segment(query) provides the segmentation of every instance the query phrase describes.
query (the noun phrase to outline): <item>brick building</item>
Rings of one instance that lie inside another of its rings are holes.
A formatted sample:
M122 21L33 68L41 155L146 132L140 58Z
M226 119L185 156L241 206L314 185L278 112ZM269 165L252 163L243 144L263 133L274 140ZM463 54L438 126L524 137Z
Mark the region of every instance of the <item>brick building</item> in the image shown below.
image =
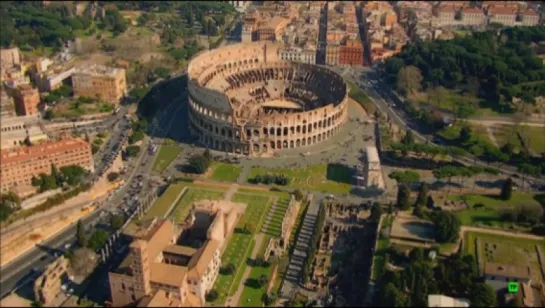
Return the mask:
M9 149L1 150L0 173L1 191L5 192L15 188L21 185L31 185L31 181L32 177L37 176L41 173L50 174L52 163L58 168L70 165L78 165L89 171L94 171L94 164L90 144L80 139L70 138L66 138L60 140L40 143L36 145L19 147Z
M218 275L221 261L221 255L226 247L227 239L232 233L238 219L244 210L244 205L227 201L216 201L205 200L195 203L191 214L183 225L175 225L169 219L153 220L150 225L133 235L134 240L130 247L129 254L115 271L109 273L109 280L113 306L118 307L136 304L140 307L170 306L175 307L203 307L205 302L205 295L213 286L214 282Z
M76 69L72 76L73 93L75 97L84 96L99 99L116 104L124 95L127 89L125 70L118 68L114 68L98 65L94 65L89 67L83 67Z
M33 115L38 113L38 106L40 102L40 97L38 89L31 86L27 84L21 84L13 88L7 88L7 90L12 97L14 98L15 106L18 115Z
M339 65L357 65L364 66L363 53L363 46L360 40L352 40L351 41L347 41L345 45L341 45L339 48Z

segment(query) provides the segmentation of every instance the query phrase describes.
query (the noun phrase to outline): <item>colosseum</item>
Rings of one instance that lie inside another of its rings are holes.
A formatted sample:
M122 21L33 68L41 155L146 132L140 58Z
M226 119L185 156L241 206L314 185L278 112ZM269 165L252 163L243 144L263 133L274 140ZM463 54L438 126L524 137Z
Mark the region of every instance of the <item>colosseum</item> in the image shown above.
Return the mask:
M298 148L316 144L333 137L347 120L347 86L342 77L330 70L320 66L284 61L280 60L278 56L280 45L273 43L256 42L252 43L236 44L205 52L194 58L188 66L189 124L190 133L197 138L201 144L211 149L250 156L268 157L283 149Z

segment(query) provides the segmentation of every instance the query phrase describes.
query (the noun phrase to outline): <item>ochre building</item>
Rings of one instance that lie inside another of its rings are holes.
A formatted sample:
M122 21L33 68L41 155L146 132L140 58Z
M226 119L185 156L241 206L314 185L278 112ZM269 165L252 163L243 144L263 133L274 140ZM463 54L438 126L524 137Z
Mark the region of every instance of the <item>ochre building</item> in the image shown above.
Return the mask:
M78 68L72 75L73 92L75 97L84 96L103 100L112 103L118 103L120 99L124 96L126 89L126 75L124 69L108 67L99 65L92 65L94 66Z
M71 138L66 138L58 141L45 142L35 145L18 147L1 151L0 170L0 179L2 192L13 190L21 185L30 186L33 175L37 177L42 173L51 174L51 165L54 164L58 169L64 166L74 165L78 165L89 171L94 171L94 166L90 144L81 139Z
M232 233L237 221L244 211L245 205L224 200L218 201L203 200L193 204L193 209L184 224L176 224L167 219L153 220L149 226L133 234L134 240L129 246L130 251L118 268L109 273L109 282L112 299L111 303L112 307L123 307L131 305L141 307L204 307L206 294L212 289L215 281L218 276L221 263L221 256Z
M188 65L189 125L190 132L199 139L200 143L212 149L251 156L266 156L283 149L298 148L316 144L332 137L347 120L347 87L342 77L327 68L308 64L283 61L278 56L281 45L273 43L256 42L232 45L200 54Z

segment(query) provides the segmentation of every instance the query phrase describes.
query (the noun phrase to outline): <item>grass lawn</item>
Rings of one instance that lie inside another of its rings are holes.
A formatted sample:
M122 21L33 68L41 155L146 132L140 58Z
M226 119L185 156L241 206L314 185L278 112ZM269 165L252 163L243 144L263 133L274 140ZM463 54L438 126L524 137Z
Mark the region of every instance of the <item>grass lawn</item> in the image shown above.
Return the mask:
M275 210L271 213L272 217L264 233L268 235L276 237L280 237L281 235L282 222L284 218L287 209L289 205L290 199L288 198L283 198L278 200L276 206ZM272 207L271 210L272 212Z
M211 178L218 181L237 182L238 177L242 170L242 167L238 165L219 162L214 162L212 165L213 170L211 174Z
M347 82L349 89L349 97L356 101L357 102L364 108L367 113L367 114L371 115L375 114L376 108L374 104L366 94L356 85L352 83L347 81Z
M239 226L243 227L246 224L253 224L255 227L255 231L258 232L261 230L261 226L265 219L266 214L272 204L272 198L268 196L256 194L248 194L236 193L231 200L234 202L238 202L243 203L247 205L244 215L240 218L239 222Z
M529 126L522 126L518 129L522 138L525 142L529 149L531 151L537 154L545 153L545 128L541 127Z
M161 196L152 206L148 211L142 220L146 220L155 217L160 217L164 216L170 207L176 200L176 199L182 190L189 183L180 182L171 184Z
M251 271L246 281L243 281L244 287L238 305L240 307L262 307L262 297L266 290L267 285L259 287L258 280L261 275L265 275L268 279L272 273L273 266L271 265L267 267L255 266L251 266ZM268 241L271 237L265 236L262 241L261 246L257 255L263 257Z
M247 204L246 210L238 222L235 230L222 257L222 266L232 263L237 269L233 275L228 275L220 274L217 279L214 287L218 292L219 295L217 300L212 303L217 304L224 304L227 297L233 295L241 284L242 276L247 265L247 260L251 254L255 242L252 234L247 234L237 231L243 228L245 224L251 222L255 224L256 228L256 232L259 232L261 225L264 220L265 214L268 210L272 202L271 193L265 195L236 193L233 197L232 202L239 202Z
M219 200L224 198L225 191L221 190L208 190L193 188L191 186L183 197L178 203L172 212L170 217L173 217L175 222L183 222L186 218L189 213L190 209L190 205L194 202L200 200L208 199L213 200Z
M525 264L530 266L533 280L542 281L543 279L540 268L540 264L537 256L536 247L538 247L542 253L545 252L545 241L541 240L535 240L485 233L467 231L464 236L464 241L463 252L475 256L481 269L485 262L492 262L501 263L509 265L520 265ZM477 239L480 241L477 246Z
M522 201L526 201L533 200L533 195L522 193L514 193L512 199L505 201L492 196L478 195L455 196L450 199L455 200L462 200L464 197L470 208L462 211L456 212L456 215L460 220L463 225L478 225L501 226L505 227L511 225L511 222L502 222L500 219L499 209L504 206L513 206ZM484 208L474 208L474 204L484 204Z
M167 143L165 142L159 149L158 154L154 162L153 168L153 172L162 173L169 165L180 153L183 149L177 144L172 142Z
M455 141L459 138L460 132L463 126L469 125L471 128L472 134L470 141L472 143L479 141L485 143L491 143L486 127L479 125L473 124L469 124L462 121L458 121L458 122L450 127L446 127L440 130L437 134L447 140Z
M440 88L440 90L431 90L410 95L408 98L416 102L423 104L429 104L436 107L450 111L454 111L457 104L461 101L471 103L476 106L480 100L476 97L469 94L463 94L458 90L453 90L444 88Z
M385 257L387 249L389 246L389 237L383 238L379 235L378 243L373 260L373 266L372 279L377 279L385 265ZM393 222L393 217L384 217L382 221L381 229L387 228L391 226Z
M327 192L338 194L347 194L350 192L352 180L352 173L349 168L343 165L335 164L321 164L302 168L285 168L273 169L258 167L253 167L250 172L248 178L249 183L256 175L275 174L281 174L289 178L288 187Z
M516 132L515 126L511 125L500 125L502 126L497 126L492 129L493 134L497 142L500 147L510 142L515 148L520 150L522 146Z

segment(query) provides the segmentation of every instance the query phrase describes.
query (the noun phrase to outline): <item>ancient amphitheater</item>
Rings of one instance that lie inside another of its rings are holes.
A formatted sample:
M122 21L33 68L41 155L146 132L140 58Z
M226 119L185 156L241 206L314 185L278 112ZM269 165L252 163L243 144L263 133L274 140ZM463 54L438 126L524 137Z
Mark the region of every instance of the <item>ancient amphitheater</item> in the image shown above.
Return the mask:
M326 68L313 65L283 61L278 58L279 44L257 42L246 44L237 44L205 52L194 58L188 66L189 128L192 135L196 136L201 144L212 149L251 156L269 156L282 149L303 147L315 144L332 137L347 120L347 87L342 77Z

